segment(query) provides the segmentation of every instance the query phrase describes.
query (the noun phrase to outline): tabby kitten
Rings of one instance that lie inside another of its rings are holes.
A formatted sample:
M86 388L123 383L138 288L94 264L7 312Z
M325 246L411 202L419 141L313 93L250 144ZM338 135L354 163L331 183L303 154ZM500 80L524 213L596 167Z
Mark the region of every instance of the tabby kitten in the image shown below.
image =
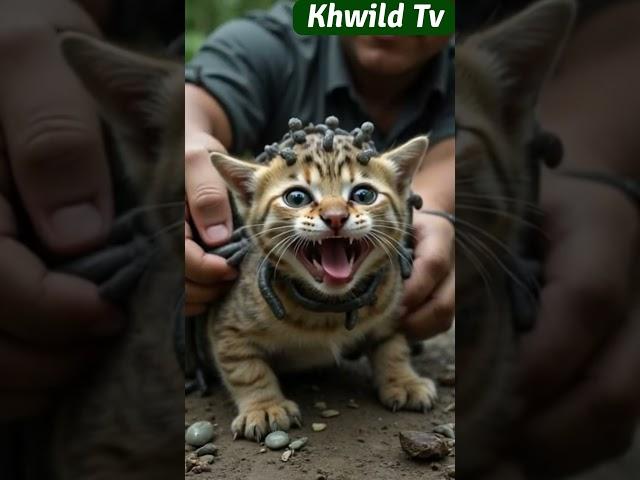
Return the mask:
M573 23L575 4L570 0L548 0L536 4L504 22L462 40L456 51L456 256L456 364L457 368L456 407L458 448L457 469L461 475L476 474L499 460L507 436L506 430L516 407L511 377L517 348L512 299L508 285L528 297L530 280L515 268L515 257L522 253L520 241L524 232L531 238L536 233L526 219L537 212L537 182L533 162L540 160L531 157L529 145L538 132L535 109L542 86L554 67Z
M365 165L356 160L361 149L356 147L351 136L336 134L332 149L323 149L323 135L308 133L305 143L293 146L298 161L291 163L279 155L266 164L247 162L218 153L211 154L211 160L226 182L244 215L246 228L254 246L242 264L240 278L228 297L211 309L209 321L209 334L216 365L238 408L238 414L230 426L234 435L260 441L269 431L286 430L302 422L299 407L282 393L275 371L302 369L335 363L343 351L365 340L379 398L388 409L429 410L436 396L435 384L428 378L421 378L412 368L407 340L399 330L396 314L402 291L402 280L395 250L406 231L411 180L424 158L428 145L427 137L418 137L391 151L374 157ZM345 329L345 313L325 313L307 310L294 300L284 284L287 278L297 281L309 296L328 304L341 302L351 297L357 287L377 272L383 272L374 303L359 310L360 320L352 330ZM276 318L261 294L255 277L264 257L276 267L273 285L288 314L282 319Z
M103 363L91 371L90 381L70 391L57 416L53 442L54 477L62 479L176 479L183 474L182 444L184 431L180 413L183 409L183 378L173 347L173 313L183 281L183 183L180 178L183 172L183 68L181 63L151 58L131 52L81 34L67 33L62 36L62 48L66 58L100 107L114 137L115 157L122 164L126 178L138 194L140 206L132 211L139 214L151 235L153 254L150 264L125 306L128 322L127 331L107 353ZM120 178L114 185L114 194L119 197L127 187Z

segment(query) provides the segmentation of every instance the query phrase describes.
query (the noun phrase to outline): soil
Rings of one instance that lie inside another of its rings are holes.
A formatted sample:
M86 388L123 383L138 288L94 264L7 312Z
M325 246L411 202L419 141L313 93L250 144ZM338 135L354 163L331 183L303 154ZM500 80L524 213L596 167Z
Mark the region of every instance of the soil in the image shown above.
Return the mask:
M417 430L430 433L436 425L455 422L455 411L451 408L455 400L454 387L439 384L439 398L433 410L425 414L409 412L392 413L378 403L372 386L369 368L365 359L354 362L346 362L338 368L281 379L283 390L288 397L298 403L303 413L304 427L289 432L292 439L304 436L310 438L307 446L293 455L286 463L281 461L282 451L268 451L260 453L261 445L244 440L233 441L229 428L236 411L223 386L218 386L210 396L204 398L197 394L190 395L185 401L185 423L191 423L198 420L210 420L217 425L217 435L214 442L220 449L210 472L189 473L184 476L202 480L320 480L446 479L455 462L455 448L450 456L438 462L418 462L410 460L401 449L397 433L403 430ZM451 374L454 363L454 331L427 341L423 353L413 358L414 364L419 372L434 379ZM329 408L340 410L340 416L323 420L314 404L321 401ZM327 429L316 433L310 428L313 422L327 423ZM360 406L356 409L347 406L351 398Z

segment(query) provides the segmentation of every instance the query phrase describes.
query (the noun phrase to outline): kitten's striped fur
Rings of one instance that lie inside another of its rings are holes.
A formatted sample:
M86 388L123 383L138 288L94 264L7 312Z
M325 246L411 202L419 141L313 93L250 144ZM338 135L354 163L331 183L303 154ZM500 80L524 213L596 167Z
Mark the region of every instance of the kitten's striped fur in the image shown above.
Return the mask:
M227 298L211 310L209 325L210 338L217 367L238 408L238 415L232 423L233 434L260 441L271 430L288 429L301 421L299 407L282 394L275 371L301 369L335 363L343 351L365 340L380 400L388 407L423 411L430 408L437 393L431 380L418 376L411 366L409 348L403 334L399 331L396 314L401 296L402 284L395 248L404 235L408 213L406 204L413 175L420 166L428 145L427 137L419 137L392 151L375 157L365 166L356 161L358 150L350 137L336 136L333 152L323 150L321 135L307 135L307 143L293 147L298 159L291 167L279 156L266 165L241 161L216 153L212 154L212 161L233 192L255 246L242 264L240 278ZM307 291L327 302L349 296L355 285L381 269L386 269L375 303L359 310L360 321L352 332L344 328L344 313L319 313L306 310L290 299L281 281L285 275L302 282ZM304 267L294 253L322 248L316 241L335 235L353 238L361 249L372 247L349 281L331 285ZM274 286L288 313L283 320L276 319L259 292L256 273L265 254L277 268ZM300 208L289 207L282 197L286 192L298 187L309 191L315 201ZM380 193L372 205L362 205L350 200L350 193L357 185L368 185ZM344 223L334 232L322 217L339 211Z

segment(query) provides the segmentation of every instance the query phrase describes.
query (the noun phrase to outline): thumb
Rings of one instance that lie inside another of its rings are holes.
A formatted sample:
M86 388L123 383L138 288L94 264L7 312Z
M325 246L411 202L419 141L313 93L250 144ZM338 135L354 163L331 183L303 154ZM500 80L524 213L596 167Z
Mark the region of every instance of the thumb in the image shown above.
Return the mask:
M232 215L226 186L223 180L211 163L209 157L209 149L221 150L221 146L211 136L207 139L200 137L199 141L187 146L185 150L185 186L189 211L198 232L205 244L209 246L217 246L228 241L232 228Z

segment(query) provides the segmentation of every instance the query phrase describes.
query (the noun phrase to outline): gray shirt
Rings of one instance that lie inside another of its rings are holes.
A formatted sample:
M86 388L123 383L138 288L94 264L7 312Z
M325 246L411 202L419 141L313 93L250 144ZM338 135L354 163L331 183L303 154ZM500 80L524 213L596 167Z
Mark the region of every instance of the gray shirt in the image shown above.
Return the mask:
M199 85L219 101L230 120L233 137L232 151L236 153L250 151L254 154L261 152L265 145L278 141L287 130L288 119L293 116L300 118L305 124L309 122L318 123L330 115L337 115L344 129L351 130L369 119L354 88L338 36L299 36L292 30L292 5L286 2L278 4L267 12L254 12L243 18L227 22L210 35L198 53L187 66L185 74L186 81ZM420 134L431 133L431 144L454 135L454 100L453 45L433 59L426 65L419 80L409 91L396 124L386 136L377 130L374 140L378 149L382 150Z

